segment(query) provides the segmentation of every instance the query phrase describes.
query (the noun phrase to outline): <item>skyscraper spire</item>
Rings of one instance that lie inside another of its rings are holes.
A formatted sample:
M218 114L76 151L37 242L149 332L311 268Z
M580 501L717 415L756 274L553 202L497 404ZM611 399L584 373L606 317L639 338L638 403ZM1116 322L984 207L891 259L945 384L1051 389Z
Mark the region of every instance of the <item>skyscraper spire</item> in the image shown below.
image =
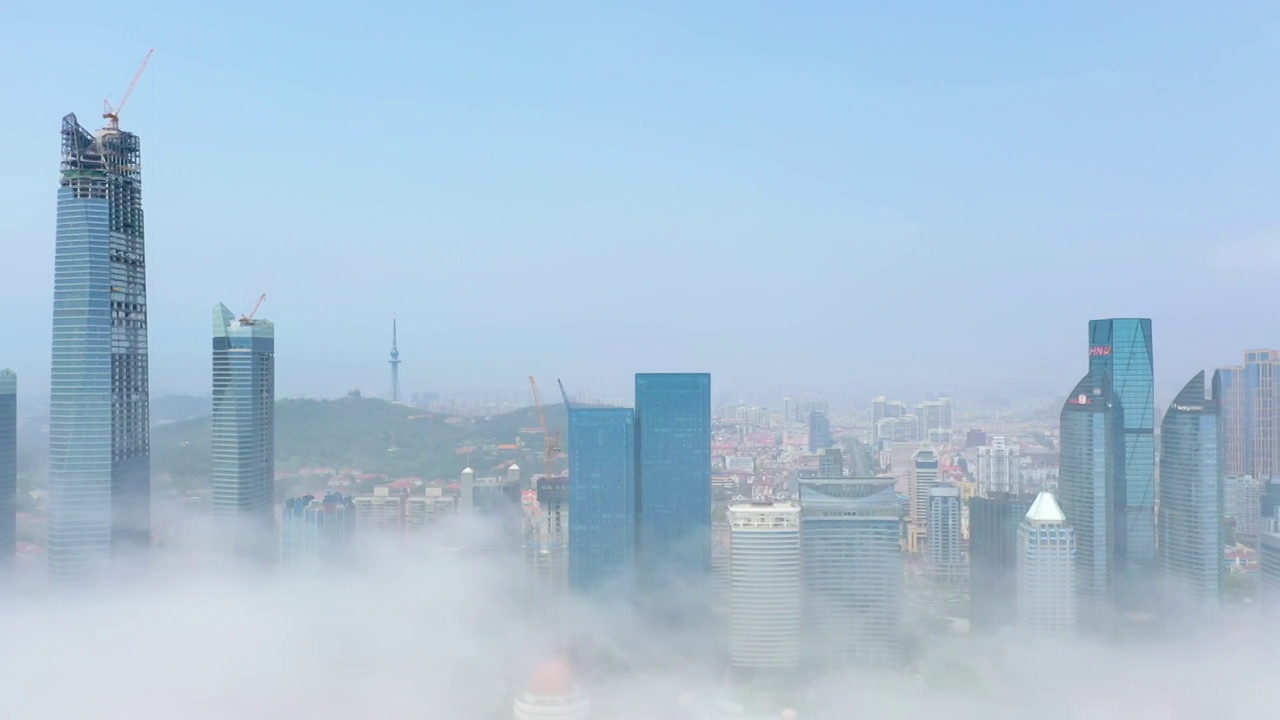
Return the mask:
M400 363L399 354L397 343L397 327L395 318L393 315L393 336L389 362L391 369L391 402L396 403L400 402L400 388L398 368Z

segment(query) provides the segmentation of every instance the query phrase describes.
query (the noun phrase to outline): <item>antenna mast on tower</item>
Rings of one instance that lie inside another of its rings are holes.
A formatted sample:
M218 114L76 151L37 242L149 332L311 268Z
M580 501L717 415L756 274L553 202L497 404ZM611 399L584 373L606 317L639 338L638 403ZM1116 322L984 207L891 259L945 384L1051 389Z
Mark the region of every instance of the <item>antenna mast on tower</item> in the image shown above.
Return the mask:
M391 369L391 402L396 403L400 403L400 386L398 369L401 362L399 358L396 318L393 314L393 336L389 362Z

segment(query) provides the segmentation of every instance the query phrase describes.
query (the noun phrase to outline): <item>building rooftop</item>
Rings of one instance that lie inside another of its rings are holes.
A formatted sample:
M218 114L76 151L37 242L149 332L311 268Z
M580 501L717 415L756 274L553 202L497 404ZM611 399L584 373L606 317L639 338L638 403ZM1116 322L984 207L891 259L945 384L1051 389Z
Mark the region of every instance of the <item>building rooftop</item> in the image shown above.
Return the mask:
M1061 523L1067 521L1065 516L1052 494L1048 492L1040 492L1032 504L1025 518L1031 522L1051 523Z

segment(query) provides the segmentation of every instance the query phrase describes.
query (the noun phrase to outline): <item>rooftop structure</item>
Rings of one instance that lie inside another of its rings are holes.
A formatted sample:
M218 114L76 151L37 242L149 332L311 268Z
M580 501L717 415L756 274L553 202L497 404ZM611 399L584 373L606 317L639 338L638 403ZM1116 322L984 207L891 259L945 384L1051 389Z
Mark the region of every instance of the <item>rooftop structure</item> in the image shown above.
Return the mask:
M396 320L393 316L393 335L389 361L391 377L391 388L390 401L393 403L399 403L401 399L400 381L399 376L400 354L398 348L398 342Z
M1032 504L1019 529L1018 544L1017 618L1019 635L1032 638L1069 637L1075 632L1075 550L1074 535L1065 515L1049 492L1041 492Z
M557 657L546 661L535 669L526 688L514 701L513 714L514 720L587 720L590 716L590 704L588 696L579 688L574 679L572 670L566 662Z

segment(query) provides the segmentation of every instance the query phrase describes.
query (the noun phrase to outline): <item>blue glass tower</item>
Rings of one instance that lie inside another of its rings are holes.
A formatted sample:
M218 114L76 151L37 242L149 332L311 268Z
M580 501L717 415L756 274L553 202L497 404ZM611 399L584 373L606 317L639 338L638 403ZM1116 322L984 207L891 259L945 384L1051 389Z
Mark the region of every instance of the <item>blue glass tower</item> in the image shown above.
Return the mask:
M595 591L613 582L627 582L635 564L637 503L635 417L632 408L595 408L569 407L568 414L569 516L571 520L568 568L568 584L575 591Z
M225 305L219 304L213 310L212 365L212 511L214 519L227 535L226 539L237 554L261 560L274 559L274 327L271 321L245 316L238 319Z
M58 193L51 377L49 507L47 559L51 581L59 585L89 580L111 559L150 545L150 459L146 284L139 137L114 127L91 133L79 125L74 114L63 117L61 179Z
M11 369L0 370L0 572L12 569L16 547L17 445L17 417L16 408L17 376Z
M1172 402L1161 423L1161 438L1159 506L1159 557L1163 580L1163 599L1171 629L1182 634L1214 616L1219 609L1224 565L1222 550L1225 544L1223 491L1218 426L1218 402L1205 396L1205 373L1201 372L1192 378Z
M635 378L636 428L638 440L638 483L639 487L638 534L639 571L646 581L700 580L710 575L711 549L711 434L710 375L705 373L637 374Z
M1089 357L1090 375L1094 389L1103 389L1110 398L1116 418L1112 425L1120 458L1115 465L1114 479L1118 496L1124 498L1121 519L1125 531L1114 538L1121 601L1127 605L1143 602L1138 598L1145 592L1140 586L1148 579L1155 564L1155 483L1154 404L1152 328L1150 319L1121 319L1091 320L1089 326Z

